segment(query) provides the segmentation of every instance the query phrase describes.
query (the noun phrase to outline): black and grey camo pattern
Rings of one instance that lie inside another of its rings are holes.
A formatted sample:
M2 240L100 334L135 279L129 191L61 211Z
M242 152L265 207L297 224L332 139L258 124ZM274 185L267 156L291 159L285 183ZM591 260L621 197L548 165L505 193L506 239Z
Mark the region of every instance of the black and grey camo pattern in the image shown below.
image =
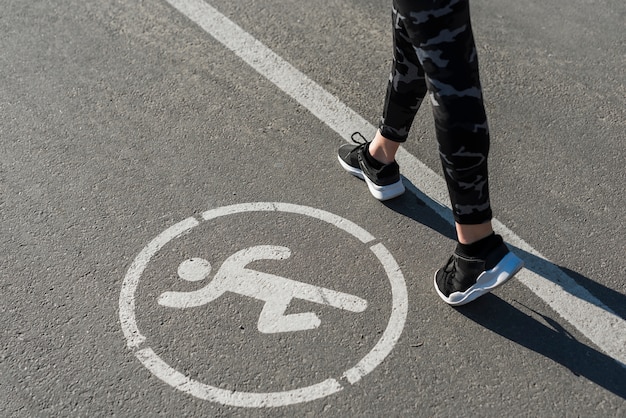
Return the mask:
M489 148L489 133L479 76L478 60L471 26L468 0L393 0L394 56L382 119L379 128L383 136L400 143L406 140L417 111L427 94L432 104L436 132L442 164L450 195L455 220L462 224L475 224L487 221L492 217L489 198L487 160Z

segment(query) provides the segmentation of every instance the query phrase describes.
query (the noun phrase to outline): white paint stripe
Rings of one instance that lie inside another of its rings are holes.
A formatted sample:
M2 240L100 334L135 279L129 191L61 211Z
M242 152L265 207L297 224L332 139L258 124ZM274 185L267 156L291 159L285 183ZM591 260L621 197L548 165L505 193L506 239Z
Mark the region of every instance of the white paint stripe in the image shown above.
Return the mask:
M167 0L170 4L233 52L254 69L307 109L347 141L353 131L361 131L367 137L372 137L376 128L302 73L216 10L201 0ZM496 220L493 224L509 243L540 258L539 260L519 254L531 268L540 271L541 275L525 269L517 275L518 279L606 353L626 367L626 322L614 313L601 302L541 255L528 244ZM409 189L425 201L429 207L448 221L452 220L447 203L448 199L444 180L402 148L398 156L405 178L420 188L409 186Z
M353 126L368 126L367 121L347 107L337 98L326 91L276 54L223 15L202 0L166 0L173 6L198 25L205 31L237 55L254 69L297 101L344 138L348 138L354 131Z

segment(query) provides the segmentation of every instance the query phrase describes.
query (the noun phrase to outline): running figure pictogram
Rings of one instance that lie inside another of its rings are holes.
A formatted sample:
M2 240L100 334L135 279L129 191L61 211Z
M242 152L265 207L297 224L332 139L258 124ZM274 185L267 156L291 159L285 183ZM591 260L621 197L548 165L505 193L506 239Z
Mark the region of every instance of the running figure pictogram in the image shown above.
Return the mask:
M286 310L291 301L295 298L354 312L363 312L367 307L367 301L356 296L304 283L279 276L249 269L245 266L256 260L284 260L291 256L290 248L280 246L260 245L240 250L226 259L209 284L200 289L189 292L181 292L171 291L162 293L158 299L160 305L173 308L186 308L202 306L218 298L226 292L231 292L261 300L265 302L258 321L258 330L263 333L274 333L307 330L317 328L321 322L316 313L310 312L284 315ZM178 269L179 278L191 281L203 280L209 276L211 268L209 261L199 258L195 258L181 263Z

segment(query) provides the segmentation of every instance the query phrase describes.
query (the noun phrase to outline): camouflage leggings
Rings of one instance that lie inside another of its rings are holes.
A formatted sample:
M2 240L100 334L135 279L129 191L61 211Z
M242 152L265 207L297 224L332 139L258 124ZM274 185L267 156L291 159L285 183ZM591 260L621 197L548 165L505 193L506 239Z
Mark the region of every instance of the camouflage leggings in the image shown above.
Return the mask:
M489 148L489 132L482 96L477 57L470 20L469 0L393 0L394 57L390 79L387 90L383 115L379 128L383 136L400 143L406 140L418 108L427 94L431 101L440 156L456 222L463 224L478 224L490 220L492 216L489 198L487 160Z

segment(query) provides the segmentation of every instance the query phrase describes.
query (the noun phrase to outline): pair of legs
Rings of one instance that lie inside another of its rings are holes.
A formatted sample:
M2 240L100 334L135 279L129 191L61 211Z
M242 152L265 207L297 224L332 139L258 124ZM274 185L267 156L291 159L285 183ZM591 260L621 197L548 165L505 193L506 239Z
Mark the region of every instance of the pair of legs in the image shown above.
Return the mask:
M355 146L345 145L339 149L339 162L348 172L365 180L371 193L380 200L396 197L404 191L395 157L397 150L407 138L416 114L423 100L428 97L431 101L441 162L449 193L459 243L453 255L442 269L435 274L435 286L440 297L452 306L467 303L499 286L515 274L522 266L522 261L509 252L501 237L494 235L491 222L492 214L489 196L488 171L489 134L479 77L478 60L470 21L469 0L393 0L394 58L379 129L373 141Z
M369 146L370 155L384 164L395 161L395 155L401 143L405 141L419 107L426 95L430 96L441 160L450 195L459 243L470 244L492 234L490 202L488 187L487 159L489 148L489 135L479 76L478 62L471 25L468 0L440 0L430 1L393 0L394 54L391 75L387 90L383 115L377 135Z

